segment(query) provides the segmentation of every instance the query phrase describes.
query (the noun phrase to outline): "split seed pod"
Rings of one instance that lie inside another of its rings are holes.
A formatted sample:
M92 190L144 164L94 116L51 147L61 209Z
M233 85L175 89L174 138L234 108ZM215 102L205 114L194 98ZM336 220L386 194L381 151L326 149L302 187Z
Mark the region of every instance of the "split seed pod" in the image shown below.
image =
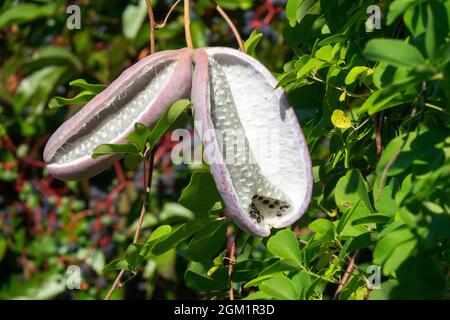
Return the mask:
M133 131L133 126L137 122L150 126L156 122L168 107L176 101L188 96L191 88L192 78L192 50L184 49L153 54L141 60L126 70L103 91L90 101L78 112L59 127L49 140L44 151L44 159L48 164L47 168L50 174L62 180L76 180L88 178L93 176L109 167L113 162L121 158L121 155L109 155L96 159L91 158L92 151L99 145L106 143L126 143L125 137Z
M210 165L219 191L232 217L239 226L257 236L268 236L272 227L281 228L291 225L301 217L307 208L311 197L313 183L310 157L305 140L295 113L289 105L283 89L275 89L277 81L263 65L251 57L233 48L213 48L197 49L194 56L195 70L191 97L194 107L196 122L196 129L204 144L206 159Z

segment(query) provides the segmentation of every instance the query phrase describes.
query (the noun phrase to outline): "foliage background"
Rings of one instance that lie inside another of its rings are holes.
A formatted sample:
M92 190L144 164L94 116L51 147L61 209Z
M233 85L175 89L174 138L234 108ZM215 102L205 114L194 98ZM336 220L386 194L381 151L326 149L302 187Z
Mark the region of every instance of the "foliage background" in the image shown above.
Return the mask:
M252 53L277 75L298 115L310 149L314 168L314 196L307 214L292 228L275 232L268 239L258 239L233 228L228 219L216 219L224 213L207 167L172 165L170 131L158 143L151 192L151 212L146 214L142 246L130 245L143 200L142 167L131 171L122 162L88 181L63 183L48 176L41 158L42 150L51 133L93 95L68 84L72 80L81 78L91 83L109 84L127 67L148 54L148 28L145 1L19 1L5 0L0 11L0 298L65 299L99 299L105 296L119 268L126 268L129 280L123 289L114 291L113 299L131 299L228 298L231 285L237 298L254 299L414 299L449 298L450 168L449 108L450 90L450 52L449 35L450 1L395 0L389 1L342 0L338 1L298 0L280 1L224 0L216 1L229 11L246 40L255 27L263 32L262 40ZM207 0L197 0L192 7L192 30L195 47L218 45L237 47L229 29ZM156 32L158 51L185 46L180 5L166 27ZM80 5L82 15L80 31L66 29L66 7L70 4ZM366 31L367 7L376 3L382 10L381 30ZM80 290L66 290L66 269L71 265L81 266L82 284ZM370 291L367 284L370 264L381 267L381 287ZM172 1L153 1L157 22L162 20ZM230 248L233 240L236 244L236 262L229 278L228 270ZM52 96L67 97L67 107L48 108L56 103ZM190 127L187 112L176 125ZM260 37L256 32L251 41Z

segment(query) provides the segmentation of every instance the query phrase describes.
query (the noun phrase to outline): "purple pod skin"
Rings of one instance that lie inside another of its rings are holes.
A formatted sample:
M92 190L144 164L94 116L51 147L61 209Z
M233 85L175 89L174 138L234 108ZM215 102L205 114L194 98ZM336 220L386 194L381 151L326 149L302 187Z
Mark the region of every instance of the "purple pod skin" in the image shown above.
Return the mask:
M254 235L264 237L270 235L271 228L284 228L296 222L305 213L311 198L313 181L311 162L306 143L294 110L289 106L286 95L281 88L275 89L277 82L273 76L260 62L237 50L228 48L215 47L195 50L194 59L195 68L191 96L194 108L196 131L205 146L205 157L210 166L218 189L232 218L238 226ZM231 156L233 161L226 160L222 150L229 144L233 150L244 144L248 146L248 155L244 156L238 152ZM237 144L235 139L230 142L228 137L234 135L242 138ZM279 143L274 147L266 142L273 139ZM266 149L259 146L266 144Z
M45 148L43 157L46 162L49 173L59 179L64 180L78 180L90 178L109 167L114 162L124 156L117 154L103 156L94 160L91 155L96 146L106 143L120 144L126 142L126 136L133 131L134 123L139 122L149 126L153 125L165 111L169 107L177 100L188 97L191 88L192 78L192 51L188 49L166 51L154 54L143 59L127 69L103 91L86 104L82 109L60 126L50 138Z

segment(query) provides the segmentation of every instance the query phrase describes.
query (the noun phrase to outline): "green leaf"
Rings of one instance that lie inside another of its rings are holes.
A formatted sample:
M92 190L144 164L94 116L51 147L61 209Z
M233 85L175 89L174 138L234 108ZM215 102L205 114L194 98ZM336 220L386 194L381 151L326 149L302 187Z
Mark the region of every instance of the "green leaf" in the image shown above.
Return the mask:
M400 174L412 166L414 161L424 157L427 152L437 151L435 147L436 143L440 141L439 134L432 132L425 132L418 136L417 137L417 132L413 132L408 135L406 133L391 140L385 149L377 165L376 171L378 175L382 175L386 167L394 158L396 160L389 166L388 176L392 176ZM408 139L405 143L406 136ZM414 149L411 148L413 145Z
M381 111L389 109L394 107L400 105L410 102L415 98L415 94L409 95L403 95L404 91L415 87L420 81L419 79L410 79L403 83L389 85L382 89L374 92L363 104L358 111L359 114L367 112L371 115Z
M336 229L336 233L342 236L348 236L355 237L366 232L366 229L362 226L353 226L351 222L362 217L370 216L373 211L369 197L367 186L359 170L354 169L347 172L346 176L342 177L338 182L335 189L335 200L338 207L344 214L339 220Z
M1 238L0 239L0 263L5 255L7 248L7 243L5 239Z
M132 144L104 144L97 146L94 150L92 154L92 159L96 159L102 156L110 154L118 154L116 153L125 154L139 154L139 150L137 149L136 145Z
M116 259L107 264L102 270L102 271L100 272L105 273L118 270L127 270L129 267L127 262L123 259Z
M178 118L187 108L191 107L191 101L184 99L177 101L165 112L152 129L148 140L149 142L150 148L153 148L155 144L159 141L164 134Z
M147 141L150 134L150 131L147 126L141 123L135 123L134 127L134 131L130 133L127 137L127 139L130 143L134 144L141 153L144 153L146 146Z
M299 245L298 241L295 235L292 231L286 229L284 230L278 231L275 235L271 236L267 243L267 247L270 252L274 255L280 258L285 259L291 259L295 261L301 265L301 257Z
M418 242L416 238L411 240L407 241L400 244L393 250L391 255L387 258L382 269L384 275L388 275L393 272L396 271L405 260L410 257L413 251L416 247Z
M262 270L258 275L260 277L268 275L273 275L278 274L282 272L286 272L295 271L299 269L299 266L297 261L290 259L285 259L277 261L276 262Z
M77 79L70 82L69 85L72 86L81 88L94 94L97 94L103 91L107 86L108 85L100 84L95 84L87 83L86 80L82 79Z
M318 6L318 1L316 0L303 0L296 10L296 17L297 23L301 23L302 20L309 14L316 11L314 11Z
M122 17L122 27L125 38L130 39L134 39L138 33L144 21L147 14L146 0L139 0L138 5L129 4L123 12Z
M147 239L146 244L150 244L155 241L170 234L172 231L172 227L169 225L164 225L160 226L152 232L149 238Z
M397 280L392 279L382 283L379 289L373 290L371 292L369 298L369 300L389 300L391 299L392 291L393 291L397 288L399 284Z
M373 215L357 219L356 219L352 221L352 225L371 224L379 224L377 223L383 224L387 223L391 218L389 216L378 214L373 214Z
M299 294L294 284L290 279L282 275L274 277L261 283L260 288L263 292L271 296L275 299L282 300L296 300L299 298Z
M363 74L367 74L367 72L371 71L371 69L367 67L363 66L355 66L357 67L353 67L348 74L345 79L345 84L348 85L349 85L353 83L360 78Z
M363 52L366 57L371 60L381 62L386 62L395 67L403 67L411 69L425 64L425 60L419 51L412 45L400 40L392 39L373 39L368 42Z
M420 2L418 1L420 0L396 0L391 3L389 7L389 11L387 15L387 24L390 25L400 16L410 7Z
M159 219L167 224L171 224L175 222L186 220L188 221L194 218L194 214L189 210L181 205L175 202L166 202L163 206L159 214Z
M206 273L211 269L212 265L205 262L200 262L190 261L184 277L185 282L186 286L194 290L199 291L222 290L227 289L228 285L228 269L224 267L218 267L216 271L210 276Z
M343 237L356 237L366 232L367 231L365 227L360 225L354 225L351 223L355 220L371 215L371 211L366 207L362 201L358 201L355 205L351 210L344 210L344 214L342 216L338 221L336 229L336 233Z
M318 43L318 46L323 46L331 44L343 42L348 40L348 35L344 34L334 34L322 40Z
M140 264L142 262L143 256L141 255L141 251L144 245L139 243L131 243L126 250L125 254L125 258L129 266L133 269L137 268Z
M316 58L311 58L303 65L297 73L297 79L300 79L311 72L312 70L317 71L319 70L326 65L326 62L320 60Z
M140 155L132 154L126 154L123 161L126 168L130 170L135 170L139 167L139 163L142 161L142 157Z
M161 238L158 238L158 241L152 246L151 252L155 255L160 255L172 249L182 241L190 237L205 224L203 220L194 220L184 224L173 227L171 233Z
M215 2L224 8L232 10L240 9L243 10L248 10L252 7L253 3L253 0L238 0L240 1L232 0L215 0Z
M189 184L182 192L178 202L179 203L190 210L196 213L207 213L213 208L216 203L221 201L221 198L216 186L214 179L211 173L204 171L196 171L191 175L191 179Z
M37 19L50 16L55 12L57 8L56 4L45 5L29 4L24 3L13 6L0 14L0 28L5 28L14 23L23 23L30 22Z
M108 86L101 84L92 84L88 83L83 79L77 79L70 82L68 85L81 88L84 90L73 98L55 97L52 98L49 103L49 108L55 108L67 105L79 105L84 104L90 101L97 94L104 90Z
M304 271L302 271L297 274L291 279L295 286L296 286L297 290L299 293L299 298L304 300L308 299L307 293L308 289L311 284L311 278L309 274Z
M332 230L334 229L334 225L330 220L324 219L317 219L315 220L307 226L311 231L316 232L322 234L324 234L330 230Z
M202 227L196 232L189 245L187 250L187 254L190 259L194 261L200 261L215 256L222 247L225 241L227 228L228 225L226 220L213 220Z
M435 55L436 43L435 21L432 7L429 5L426 6L427 16L427 25L425 33L425 46L428 57L428 58L433 59Z
M398 188L397 183L395 178L391 179L388 185L385 185L382 189L380 194L378 197L378 190L380 175L378 175L376 182L373 188L373 197L375 200L375 207L378 212L382 212L384 215L392 217L398 210L398 206L395 201L395 195ZM376 198L379 197L379 199Z
M271 297L272 296L261 291L254 291L256 292L252 292L247 296L241 299L244 300L269 300Z
M256 30L253 30L250 36L244 43L244 48L246 53L254 57L256 56L255 49L256 51L256 48L263 37L263 35L258 29L254 29Z
M32 111L41 113L47 103L49 95L53 92L57 84L67 71L67 67L57 66L49 66L34 72L30 75L21 81L16 94L15 105L15 109L18 114L22 112L23 108L28 105L32 107ZM35 118L39 115L33 112L29 115L33 117L33 123L39 119Z
M281 271L280 273L276 274L269 274L261 276L259 276L246 283L244 286L244 288L248 288L258 286L264 281L268 279L272 278L279 275L282 275Z
M288 18L290 26L293 27L294 27L297 22L297 10L299 7L302 0L288 0L286 7L286 17Z
M422 35L426 32L426 26L427 28L426 22L427 18L426 9L427 3L432 1L425 1L427 2L420 1L423 2L411 7L404 13L403 17L403 21L405 25L410 32L414 37L418 37Z
M374 259L373 260L375 264L382 265L388 257L392 254L396 247L402 243L410 240L414 238L414 236L409 229L401 229L397 230L388 234L379 241L376 246L373 255Z
M71 98L57 97L59 96L54 97L50 100L48 105L50 109L54 108L57 108L68 105L80 105L85 104L90 101L96 95L88 91L84 91L75 96L75 97Z
M356 206L356 205L360 200L370 212L373 212L372 206L368 195L368 191L366 183L358 169L355 169L348 171L346 175L339 180L336 186L335 191L335 199L336 203L340 210L346 211Z
M232 281L237 282L246 282L252 279L258 275L258 271L265 265L265 262L259 259L248 259L235 263L231 277Z
M347 250L349 252L353 252L360 249L367 248L375 244L378 240L378 234L373 232L365 232L353 238L352 238Z
M333 56L332 51L333 53L333 48L331 45L327 45L320 48L320 49L315 52L315 57L320 60L328 62L330 62L333 60Z
M413 299L417 300L421 299L426 300L433 300L442 299L445 295L444 293L446 289L446 278L448 278L441 266L443 262L437 259L437 255L428 253L423 254L419 254L408 257L396 271L396 277L398 280L399 285L395 290L391 291L390 299Z
M207 40L208 36L207 30L208 30L204 22L200 19L196 19L191 22L191 31L193 43L194 47L198 48L200 47L204 47L208 46Z
M83 65L79 58L68 49L63 47L51 46L47 46L42 48L34 53L31 60L28 65L29 68L35 69L50 65L69 65L75 67L79 71L83 70Z

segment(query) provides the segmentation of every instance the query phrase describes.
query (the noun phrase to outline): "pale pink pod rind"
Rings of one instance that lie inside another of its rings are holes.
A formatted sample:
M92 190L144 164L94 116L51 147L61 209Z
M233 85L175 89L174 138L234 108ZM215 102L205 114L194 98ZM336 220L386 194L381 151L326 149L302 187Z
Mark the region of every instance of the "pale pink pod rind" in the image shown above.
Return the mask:
M155 123L170 105L176 101L189 96L192 80L192 52L188 49L179 49L181 50L165 51L148 56L127 69L103 91L86 104L83 108L59 127L48 141L44 151L44 160L48 163L47 167L50 174L62 180L79 180L89 178L108 168L113 163L124 156L119 154L103 156L97 159L86 156L71 162L59 164L52 161L56 152L67 140L78 132L85 122L109 106L111 102L122 88L131 82L139 75L156 66L168 63L176 63L175 69L166 84L156 98L134 122L139 122L150 126ZM127 142L125 138L134 128L130 127L108 143L118 144Z
M278 228L282 228L291 225L301 218L307 209L311 198L313 182L311 161L306 142L295 113L292 107L286 110L289 117L296 121L291 121L295 131L295 138L299 140L300 146L303 150L303 162L306 174L306 191L301 206L278 221L268 226L263 227L253 221L239 203L238 197L225 164L219 151L219 147L214 132L209 137L201 136L204 146L216 151L213 157L219 160L214 162L210 159L211 170L217 185L218 190L222 197L235 223L245 230L257 236L265 237L269 235L271 227ZM191 97L193 103L196 125L201 127L196 131L202 131L214 128L210 110L210 100L208 66L209 59L208 54L213 55L217 54L241 61L249 65L253 68L275 89L277 82L270 72L257 60L239 51L229 48L215 47L213 48L197 49L194 58L195 67ZM283 89L279 88L274 91L280 103L288 105L286 95Z

